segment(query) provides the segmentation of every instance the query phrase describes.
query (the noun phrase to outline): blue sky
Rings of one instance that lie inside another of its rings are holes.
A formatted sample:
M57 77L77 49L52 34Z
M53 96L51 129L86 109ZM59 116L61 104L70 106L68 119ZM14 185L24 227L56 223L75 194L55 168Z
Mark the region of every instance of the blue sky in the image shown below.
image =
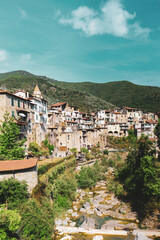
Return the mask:
M80 81L105 82L123 80L127 80L140 85L147 85L160 86L160 1L158 0L95 0L35 0L31 1L23 0L6 0L0 2L0 72L6 72L16 70L25 70L38 75L44 75L58 80L71 81Z

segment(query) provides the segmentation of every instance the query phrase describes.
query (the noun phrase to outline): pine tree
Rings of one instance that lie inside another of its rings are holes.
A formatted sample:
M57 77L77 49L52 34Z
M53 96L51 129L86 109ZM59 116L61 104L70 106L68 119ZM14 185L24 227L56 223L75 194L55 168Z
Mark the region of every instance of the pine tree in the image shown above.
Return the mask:
M10 117L9 113L5 113L3 117L4 117L4 121L2 123L0 127L0 159L3 160L11 160L24 158L25 150L23 147L23 145L26 140L27 139L19 140L20 129L19 126L15 122L13 117Z

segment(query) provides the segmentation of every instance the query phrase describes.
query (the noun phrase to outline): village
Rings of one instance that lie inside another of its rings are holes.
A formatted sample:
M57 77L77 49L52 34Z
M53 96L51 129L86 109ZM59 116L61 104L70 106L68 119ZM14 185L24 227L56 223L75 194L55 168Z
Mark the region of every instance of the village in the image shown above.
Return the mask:
M56 218L51 218L53 225L50 232L45 232L46 236L52 236L55 240L64 239L79 239L82 233L82 239L92 239L97 240L108 239L107 236L121 236L123 240L132 233L131 240L135 234L135 239L140 239L145 236L159 236L158 226L158 214L147 223L140 223L138 213L132 210L131 205L123 200L125 192L120 182L116 183L115 172L120 170L129 152L126 148L119 156L119 149L110 149L108 137L125 140L129 136L131 130L139 144L143 141L143 137L147 136L150 142L154 142L154 149L157 142L157 135L155 129L158 123L158 115L151 112L145 113L138 109L129 107L117 108L88 113L79 111L79 108L70 105L66 102L59 102L49 105L42 95L38 85L36 85L33 94L20 90L14 93L4 90L0 90L0 121L4 122L6 113L13 117L13 122L20 128L19 140L26 140L22 147L25 152L25 159L14 159L0 161L0 184L4 185L9 184L26 184L26 191L30 195L23 196L24 200L31 198L30 201L34 199L42 205L43 195L53 209L49 210L51 214L54 208ZM46 156L30 156L29 148L32 143L42 146L46 140L49 144L54 147L47 162ZM2 198L4 213L8 214L8 203ZM148 228L148 231L141 232L141 225ZM71 196L64 195L65 191L72 192ZM85 163L80 161L81 157L85 159ZM54 183L61 185L56 189ZM9 205L9 209L16 208ZM56 191L60 191L59 192L56 198ZM134 151L134 145L132 145L132 151ZM4 198L5 200L7 195L5 192ZM15 207L18 209L19 204ZM66 201L65 206L63 201Z
M0 90L0 99L1 103L0 110L0 120L3 121L3 115L7 112L14 117L16 122L20 127L20 139L27 138L24 146L27 154L27 150L31 142L35 142L40 145L45 139L47 135L49 141L54 147L53 157L65 157L70 154L70 149L76 148L79 153L81 148L85 148L90 149L98 143L102 151L107 145L107 136L121 137L128 136L128 130L133 129L138 139L143 135L148 136L152 141L156 140L154 129L158 121L158 115L150 112L149 113L145 113L135 108L127 107L119 108L111 110L101 110L95 113L96 112L89 113L81 112L77 107L71 106L66 102L59 102L49 106L46 100L44 99L37 84L32 95L27 92L19 90L13 94L7 91Z

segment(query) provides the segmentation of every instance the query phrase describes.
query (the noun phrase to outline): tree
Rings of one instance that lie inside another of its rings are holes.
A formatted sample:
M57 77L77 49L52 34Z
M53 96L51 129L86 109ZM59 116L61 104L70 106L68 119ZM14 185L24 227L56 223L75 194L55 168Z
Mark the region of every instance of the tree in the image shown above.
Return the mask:
M144 136L142 136L139 140L138 142L137 149L133 149L129 154L126 160L126 165L123 169L119 171L119 179L124 185L124 189L127 191L128 195L132 201L132 202L139 212L140 212L141 216L148 211L153 209L146 208L149 203L153 203L157 202L160 196L160 187L159 174L158 172L159 170L156 165L156 160L153 148L152 147L152 142L148 140L148 138Z
M157 137L157 145L160 149L160 120L159 118L158 123L155 128L154 132ZM159 151L158 158L160 162L160 153Z
M3 121L1 126L0 127L0 156L1 160L11 160L24 158L25 153L25 149L22 147L26 139L21 140L19 139L20 129L18 125L14 122L14 118L9 116L9 113L5 113L3 117L4 117L4 121Z
M42 143L47 149L48 147L49 154L52 155L52 153L54 150L54 146L48 142L47 138L46 141L45 139Z
M5 204L7 203L8 208L11 209L17 208L20 204L24 202L29 198L29 194L27 189L27 185L26 182L21 182L16 179L11 178L7 180L0 181L0 202L1 204Z
M43 201L41 206L38 202L34 201L36 200L31 200L26 203L28 204L22 205L20 213L22 218L21 222L20 231L20 235L21 239L26 240L30 239L31 240L35 240L39 239L44 240L52 240L51 236L53 232L54 228L54 216L53 207L46 199Z
M32 155L38 157L42 156L42 154L41 147L37 144L39 143L33 142L32 141L29 145L28 151L30 151Z
M69 150L74 154L75 157L77 153L77 148L73 148Z
M17 233L16 233L19 228L20 224L21 218L19 214L16 210L11 210L1 209L0 212L0 239L3 240L16 240L18 236Z

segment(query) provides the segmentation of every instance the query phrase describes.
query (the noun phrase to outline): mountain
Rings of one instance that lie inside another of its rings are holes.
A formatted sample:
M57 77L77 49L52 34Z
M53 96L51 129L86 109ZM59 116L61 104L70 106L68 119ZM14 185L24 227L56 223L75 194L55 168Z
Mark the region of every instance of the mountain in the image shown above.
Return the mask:
M34 88L37 83L38 83L40 89L44 97L49 103L49 104L53 104L57 102L62 102L66 101L67 102L71 105L79 107L81 111L91 112L92 111L96 111L102 109L112 109L116 107L112 104L107 102L89 93L86 93L82 91L66 88L61 87L54 84L55 80L48 78L44 76L37 76L25 71L12 71L14 72L4 73L0 74L0 88L9 90L9 91L13 92L17 90L24 90L33 93Z
M134 84L128 81L120 81L104 83L82 82L67 82L59 81L43 76L37 76L32 74L25 71L16 71L14 72L0 74L0 87L6 87L12 90L20 89L24 89L32 92L34 87L35 83L38 83L42 92L49 102L53 103L57 101L68 101L72 105L79 106L82 111L95 111L101 109L115 108L113 106L121 107L125 106L134 107L142 110L146 112L148 111L155 112L160 112L160 87L143 86Z
M146 112L150 111L153 112L159 112L160 110L160 88L158 87L144 86L134 84L128 81L120 81L104 83L83 82L79 83L73 83L63 82L52 80L56 86L63 86L63 88L75 89L79 89L80 91L84 91L98 97L119 107L127 106L132 107L134 107L142 110Z

